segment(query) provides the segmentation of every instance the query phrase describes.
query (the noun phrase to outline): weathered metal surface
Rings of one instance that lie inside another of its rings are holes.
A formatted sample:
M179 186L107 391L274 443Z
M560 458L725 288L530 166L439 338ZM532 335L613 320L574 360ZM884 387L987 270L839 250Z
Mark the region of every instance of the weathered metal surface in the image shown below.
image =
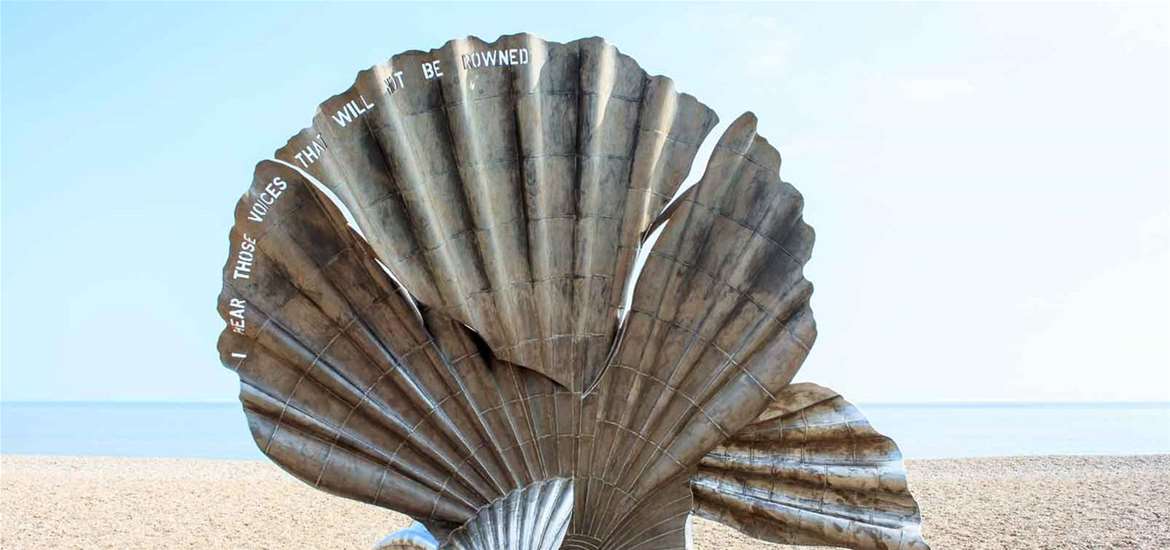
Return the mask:
M557 550L564 539L572 511L573 497L573 483L567 478L554 478L535 483L512 492L479 511L476 518L466 523L450 535L446 544L442 546L443 550L493 550L504 549L527 550Z
M241 398L258 445L275 462L316 488L411 514L446 544L521 520L505 513L530 490L554 479L569 479L560 495L573 500L563 546L582 550L684 548L692 497L709 470L694 471L713 449L739 434L784 393L816 337L808 302L812 288L801 272L813 246L813 232L801 219L803 198L779 177L780 155L757 133L754 115L740 116L720 138L700 182L667 207L716 117L664 77L651 77L600 38L560 45L517 34L490 44L469 37L428 52L407 52L359 74L354 87L322 104L314 122L257 169L252 187L237 206L219 309L228 326L219 342L221 358L241 378ZM629 289L634 256L649 230L664 225L634 289ZM350 229L343 214L308 178L316 179L335 193L362 233ZM521 530L481 544L538 544ZM619 309L626 291L632 291L632 308L619 325ZM719 491L721 507L741 502ZM719 512L731 522L745 516Z
M857 409L833 391L813 384L803 383L786 386L759 419L704 456L691 482L697 514L732 526L756 538L778 543L872 549L924 549L928 547L920 534L920 511L909 491L900 452L893 441L875 431Z

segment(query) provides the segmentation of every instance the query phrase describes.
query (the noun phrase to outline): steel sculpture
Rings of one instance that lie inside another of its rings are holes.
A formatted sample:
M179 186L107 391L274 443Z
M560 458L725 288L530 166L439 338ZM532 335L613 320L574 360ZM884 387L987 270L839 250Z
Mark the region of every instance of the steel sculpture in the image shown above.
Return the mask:
M757 131L750 112L733 122L717 143L700 181L673 200L716 116L710 109L596 37L560 45L521 33L489 43L473 38L452 41L437 50L406 52L359 74L353 87L321 104L312 124L256 168L252 186L238 203L218 308L227 325L219 341L220 358L241 378L240 397L254 438L263 452L288 472L319 489L405 513L422 522L443 548L686 549L690 513L714 519L768 541L863 548L927 548L896 445L870 428L859 412L829 389L791 382L817 334L802 269L812 252L813 230L801 220L803 197L779 176L780 155ZM382 541L385 548L435 545L414 532ZM634 261L650 234L661 228L635 284Z

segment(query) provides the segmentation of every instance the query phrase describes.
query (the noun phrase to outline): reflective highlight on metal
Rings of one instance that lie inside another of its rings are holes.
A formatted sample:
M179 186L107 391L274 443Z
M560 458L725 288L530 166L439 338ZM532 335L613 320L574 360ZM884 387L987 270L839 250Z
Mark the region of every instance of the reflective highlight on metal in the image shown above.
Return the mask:
M568 527L573 501L573 487L571 481L565 478L553 478L514 491L479 511L477 516L452 533L442 548L446 550L494 550L499 549L522 550L555 550L560 548Z
M241 377L241 400L257 445L279 465L315 488L410 514L446 545L481 548L667 549L687 547L687 518L693 508L769 540L824 541L860 548L880 548L891 539L837 519L872 514L875 532L893 529L891 495L913 500L891 488L898 471L887 460L876 475L858 440L797 438L780 419L821 411L800 396L817 392L790 383L815 340L810 283L802 276L815 236L802 217L803 197L780 177L780 153L757 133L754 114L739 116L719 139L699 183L671 202L716 117L710 109L596 37L559 45L523 33L489 43L473 38L452 41L437 50L406 52L359 74L354 86L322 104L312 124L256 168L253 184L237 205L218 308L227 325L219 341L221 360ZM783 507L804 502L811 479L786 475L819 470L832 499L800 513ZM652 230L662 229L635 284L633 260ZM821 530L799 522L820 521L830 505L848 506ZM852 408L840 408L843 426L864 423ZM816 456L820 462L792 464L790 456ZM904 513L901 534L919 519ZM756 487L775 491L764 502Z
M909 491L900 452L893 441L875 431L856 408L832 391L814 384L804 383L787 386L759 419L704 456L691 482L697 515L728 524L756 538L777 543L879 549L927 549L920 532L920 511Z

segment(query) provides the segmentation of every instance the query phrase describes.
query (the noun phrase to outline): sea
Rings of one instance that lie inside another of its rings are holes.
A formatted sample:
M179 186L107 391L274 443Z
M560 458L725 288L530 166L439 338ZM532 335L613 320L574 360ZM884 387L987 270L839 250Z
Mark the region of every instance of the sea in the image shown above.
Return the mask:
M1042 455L1123 455L1170 453L1170 403L1064 403L926 404L863 404L858 405L876 429L894 439L908 459ZM253 442L239 403L19 402L0 402L0 453L10 454L263 459Z

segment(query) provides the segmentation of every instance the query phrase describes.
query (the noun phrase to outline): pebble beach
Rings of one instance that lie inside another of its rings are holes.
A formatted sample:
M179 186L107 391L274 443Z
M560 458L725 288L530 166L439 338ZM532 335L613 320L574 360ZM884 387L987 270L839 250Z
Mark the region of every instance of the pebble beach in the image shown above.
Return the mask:
M7 549L182 548L285 549L368 549L385 534L410 524L406 516L315 491L265 461L146 458L115 458L3 455L0 459L0 547ZM1105 457L1020 457L907 461L911 485L924 513L924 535L934 549L1127 548L1150 549L1170 548L1170 455ZM702 550L790 547L760 543L719 524L693 517L694 548Z

